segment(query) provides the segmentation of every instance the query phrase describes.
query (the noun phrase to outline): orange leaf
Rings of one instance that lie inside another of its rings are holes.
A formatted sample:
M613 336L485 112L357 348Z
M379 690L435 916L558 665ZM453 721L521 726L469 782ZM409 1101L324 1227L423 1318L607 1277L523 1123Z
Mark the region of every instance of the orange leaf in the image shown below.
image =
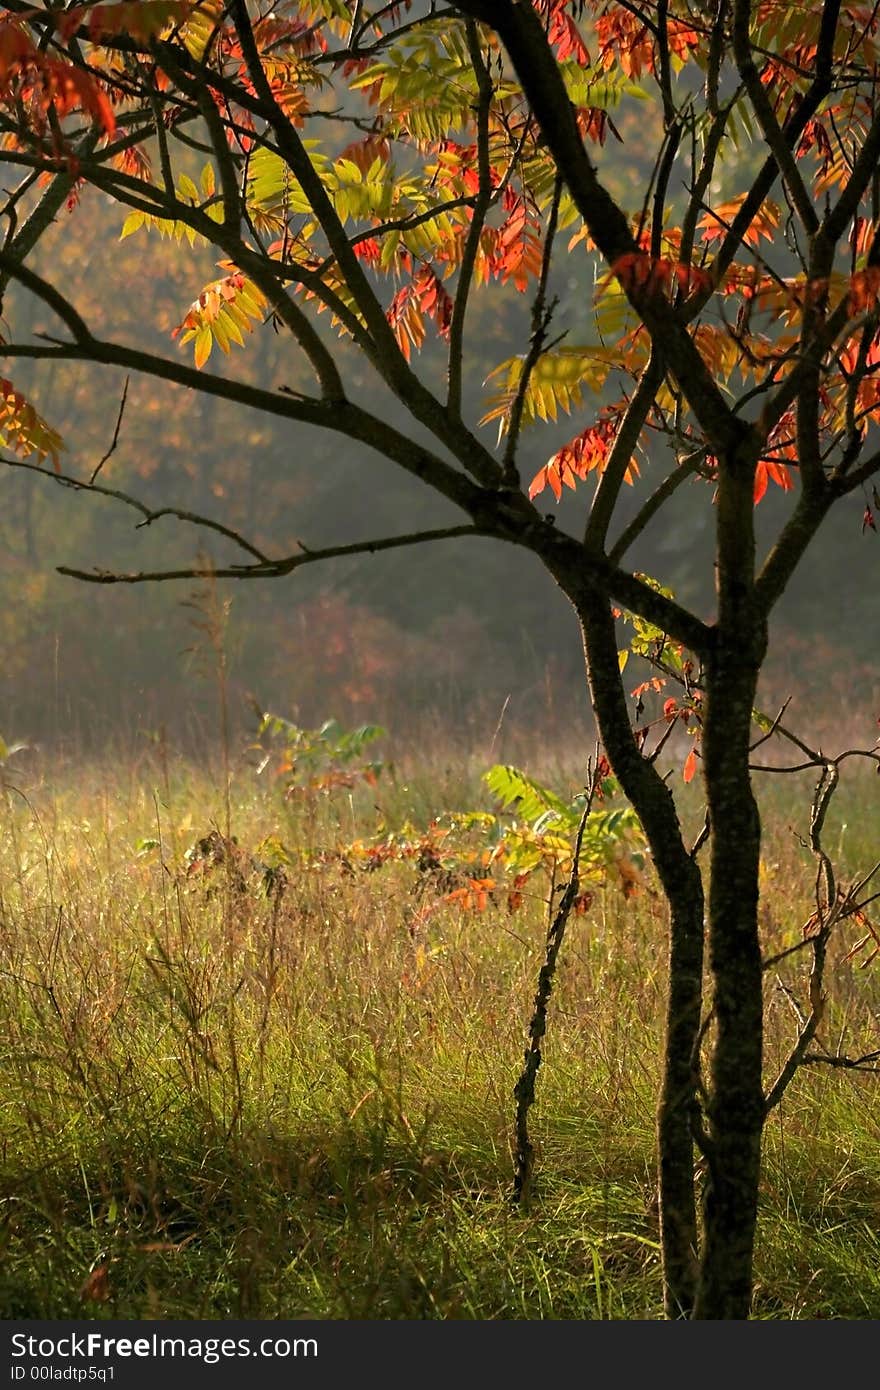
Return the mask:
M684 765L683 772L683 778L686 783L690 783L693 779L695 775L697 766L697 757L695 748L692 747Z
M704 244L722 239L727 235L729 226L733 223L747 195L743 194L729 201L720 203L705 213L698 224ZM767 198L753 217L743 236L743 241L750 246L757 246L762 238L772 241L777 233L781 216L779 207Z

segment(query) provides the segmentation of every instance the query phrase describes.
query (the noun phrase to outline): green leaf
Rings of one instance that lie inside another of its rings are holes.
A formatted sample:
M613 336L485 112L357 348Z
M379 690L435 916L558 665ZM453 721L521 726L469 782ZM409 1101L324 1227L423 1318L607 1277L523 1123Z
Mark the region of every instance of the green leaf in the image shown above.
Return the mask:
M550 810L560 821L569 822L572 818L571 808L551 791L512 765L495 765L482 777L489 789L505 809L515 805L518 813L524 821L533 822Z
M524 427L538 420L555 421L561 412L569 413L582 404L585 389L598 395L620 354L600 345L566 346L544 354L532 370L525 393L521 423ZM517 356L502 363L490 373L487 382L501 378L505 384L487 397L488 408L480 420L481 425L498 418L501 435L507 430L514 403L518 395L525 357Z

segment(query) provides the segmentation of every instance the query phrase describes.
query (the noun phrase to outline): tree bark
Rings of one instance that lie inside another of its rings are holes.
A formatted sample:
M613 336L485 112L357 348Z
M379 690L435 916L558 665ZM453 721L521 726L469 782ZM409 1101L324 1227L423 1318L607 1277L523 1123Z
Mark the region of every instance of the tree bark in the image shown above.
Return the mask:
M653 765L644 758L635 743L619 671L615 627L607 598L591 592L578 597L577 606L582 627L592 702L605 751L613 770L642 823L670 910L668 994L662 1084L657 1119L661 1244L666 1316L673 1319L690 1318L694 1307L698 1264L698 1240L694 1177L692 1115L696 1102L695 1054L701 1019L704 927L704 894L699 866L685 847L672 793Z
M704 1249L694 1316L699 1319L741 1319L749 1317L764 1107L762 1084L763 1015L762 974L758 927L760 820L747 769L751 718L761 654L740 643L720 639L707 667L703 756L712 836L709 905L709 950L714 989L715 1038L710 1079L708 1177L704 1200Z
M700 1319L743 1319L749 1317L764 1108L762 1081L763 1029L762 971L758 927L760 820L749 773L749 748L757 680L767 645L767 624L755 592L754 477L760 443L746 425L738 448L719 462L716 532L718 619L705 661L703 766L711 830L709 914L709 949L715 1030L709 1089L708 1180L704 1195L704 1245L694 1316Z

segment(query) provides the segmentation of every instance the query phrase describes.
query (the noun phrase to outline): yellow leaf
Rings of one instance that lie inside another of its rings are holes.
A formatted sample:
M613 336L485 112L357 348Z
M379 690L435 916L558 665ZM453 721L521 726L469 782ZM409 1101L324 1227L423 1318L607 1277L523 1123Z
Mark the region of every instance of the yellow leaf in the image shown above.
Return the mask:
M182 174L179 179L178 190L179 195L184 197L195 203L199 203L200 201L198 189L192 179L187 174Z
M213 324L213 332L215 341L222 351L227 355L230 351L230 340L225 323L227 319L227 315L221 310Z
M135 211L127 216L123 224L119 240L124 239L142 227L144 223L144 217L142 213Z
M200 369L205 364L209 357L212 349L213 341L210 328L204 327L196 335L194 349L194 360L196 368Z

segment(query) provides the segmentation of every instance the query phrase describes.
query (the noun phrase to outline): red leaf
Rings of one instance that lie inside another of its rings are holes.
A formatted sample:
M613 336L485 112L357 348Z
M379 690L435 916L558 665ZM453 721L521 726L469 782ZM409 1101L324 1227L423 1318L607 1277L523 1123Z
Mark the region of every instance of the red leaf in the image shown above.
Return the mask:
M692 747L685 762L683 770L683 779L686 783L690 783L693 779L695 775L697 767L697 757L695 748Z
M766 460L759 460L756 470L754 485L754 501L756 505L761 501L767 491L768 481L771 479L785 491L791 490L793 485L788 467L782 463Z

